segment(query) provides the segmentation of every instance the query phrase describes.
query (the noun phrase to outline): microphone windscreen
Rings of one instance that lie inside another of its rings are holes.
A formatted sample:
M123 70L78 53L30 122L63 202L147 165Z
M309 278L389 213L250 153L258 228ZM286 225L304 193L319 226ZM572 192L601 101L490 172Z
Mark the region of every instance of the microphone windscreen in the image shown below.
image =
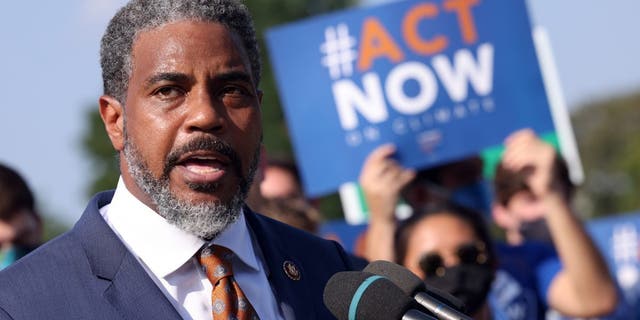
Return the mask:
M408 309L415 306L415 302L390 281L384 277L365 272L349 271L335 273L326 284L323 297L324 303L336 318L340 320L350 320L365 319L369 320L386 319L401 319Z
M451 307L461 311L465 310L464 303L447 292L433 287L427 287L422 279L421 279L409 270L397 264L387 261L380 260L372 262L363 269L364 272L368 272L386 277L390 280L404 292L408 295L413 297L420 292L425 292L437 298Z
M413 296L417 293L426 291L424 281L407 269L397 264L388 261L378 260L370 263L362 271L384 276L389 279L404 292L408 295Z

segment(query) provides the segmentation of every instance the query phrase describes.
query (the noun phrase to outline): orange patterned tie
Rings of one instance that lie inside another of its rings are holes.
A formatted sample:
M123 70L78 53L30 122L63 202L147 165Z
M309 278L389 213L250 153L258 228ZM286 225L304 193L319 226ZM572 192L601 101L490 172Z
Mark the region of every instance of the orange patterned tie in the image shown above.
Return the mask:
M233 254L230 250L224 247L216 245L212 245L203 249L200 254L200 262L203 267L206 274L213 286L212 295L212 315L214 320L223 319L235 319L242 320L259 319L253 307L243 293L233 276L231 261Z

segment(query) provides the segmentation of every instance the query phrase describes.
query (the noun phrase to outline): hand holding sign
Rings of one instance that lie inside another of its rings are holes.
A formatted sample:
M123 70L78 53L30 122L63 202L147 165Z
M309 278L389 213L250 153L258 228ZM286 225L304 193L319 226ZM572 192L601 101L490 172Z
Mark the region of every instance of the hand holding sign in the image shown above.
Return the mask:
M387 220L393 220L396 206L400 196L400 192L415 176L415 171L410 169L406 169L396 162L392 157L396 150L394 146L390 144L385 144L375 149L367 158L363 166L360 176L360 183L372 218Z
M533 131L529 129L525 129L514 132L505 141L505 150L502 161L502 165L507 169L516 172L523 171L528 175L527 184L534 197L539 198L543 198L549 195L563 192L563 185L557 172L558 171L557 154L554 148L537 137Z

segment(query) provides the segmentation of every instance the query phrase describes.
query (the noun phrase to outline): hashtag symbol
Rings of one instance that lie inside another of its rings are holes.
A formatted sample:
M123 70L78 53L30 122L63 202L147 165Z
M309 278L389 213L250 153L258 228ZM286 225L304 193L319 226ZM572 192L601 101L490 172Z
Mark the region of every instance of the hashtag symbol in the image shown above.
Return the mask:
M340 24L335 27L330 26L325 29L325 42L320 45L320 50L323 55L321 62L323 66L327 67L332 79L337 79L342 76L347 77L351 76L353 69L353 63L357 58L357 53L354 49L356 45L356 39L349 35L348 25Z
M636 228L633 224L626 224L616 228L613 233L612 237L613 247L613 254L614 260L620 262L624 262L635 261L637 257L638 251L638 236Z

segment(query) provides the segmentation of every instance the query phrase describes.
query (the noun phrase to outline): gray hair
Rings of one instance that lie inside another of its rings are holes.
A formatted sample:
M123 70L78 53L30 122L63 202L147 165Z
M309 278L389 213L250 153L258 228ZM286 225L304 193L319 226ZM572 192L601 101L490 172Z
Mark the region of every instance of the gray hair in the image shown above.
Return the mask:
M104 93L115 98L124 104L130 75L132 70L132 50L135 39L142 32L150 30L172 22L184 20L189 20L220 23L236 33L241 39L250 62L254 83L257 88L261 74L261 64L259 51L252 19L246 5L234 0L133 0L119 10L111 20L102 39L100 51Z

